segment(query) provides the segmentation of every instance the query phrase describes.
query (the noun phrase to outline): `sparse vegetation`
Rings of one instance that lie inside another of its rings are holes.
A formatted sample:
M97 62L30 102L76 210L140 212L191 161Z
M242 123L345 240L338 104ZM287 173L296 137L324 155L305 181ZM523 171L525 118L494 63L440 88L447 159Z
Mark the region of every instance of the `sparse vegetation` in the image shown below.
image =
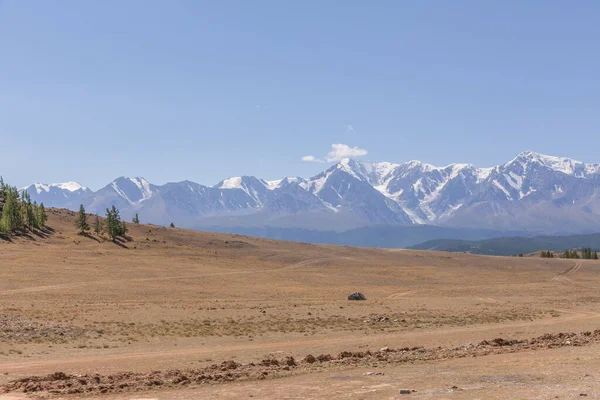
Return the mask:
M541 258L554 258L554 253L549 250L547 251L542 251L540 255Z

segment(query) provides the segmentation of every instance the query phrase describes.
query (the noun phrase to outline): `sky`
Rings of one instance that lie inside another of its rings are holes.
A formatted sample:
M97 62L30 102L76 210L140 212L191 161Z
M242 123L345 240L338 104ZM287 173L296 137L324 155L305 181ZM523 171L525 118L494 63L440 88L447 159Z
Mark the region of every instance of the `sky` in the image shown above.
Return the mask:
M367 161L404 162L415 159L437 165L459 162L485 167L506 162L526 150L600 163L600 51L600 1L524 1L300 1L165 1L58 1L0 0L0 173L8 183L21 187L34 182L55 183L75 180L97 190L118 176L142 176L156 184L188 179L208 186L230 176L252 175L269 180L289 176L313 176L344 155Z

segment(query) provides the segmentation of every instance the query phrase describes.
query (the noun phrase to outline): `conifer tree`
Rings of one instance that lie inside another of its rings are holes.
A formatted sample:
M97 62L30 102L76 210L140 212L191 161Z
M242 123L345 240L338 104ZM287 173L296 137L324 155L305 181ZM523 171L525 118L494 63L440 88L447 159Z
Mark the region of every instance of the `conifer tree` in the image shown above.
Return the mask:
M107 230L109 235L114 242L117 236L124 235L124 226L120 218L119 210L113 205L110 210L108 208L106 211L106 218Z
M102 224L98 216L98 215L95 216L94 227L94 232L99 236L102 231Z
M115 227L115 220L113 212L109 209L107 207L106 212L106 226L107 232L111 239L114 241L117 235Z
M175 226L173 222L170 223L170 228L175 228Z
M122 220L120 234L121 236L125 236L128 231L128 229L124 220L123 222Z
M35 229L40 229L41 227L40 223L39 222L39 207L37 203L37 201L34 201L32 205L33 225Z
M90 229L90 227L87 221L87 218L83 204L81 204L75 224L76 228L80 231L79 233L83 235L87 233Z
M31 231L31 227L29 225L30 218L29 214L28 203L28 194L26 191L22 191L21 194L21 198L19 207L20 209L21 217L22 215L23 228L27 228Z
M596 260L600 259L598 257L598 254L595 250L592 255L592 259Z
M34 228L35 228L37 224L32 202L31 201L29 196L25 207L26 211L26 220L27 226L30 231Z
M137 215L137 212L132 220L133 223L137 225L140 223L138 213Z
M42 203L40 203L38 210L38 216L37 214L38 222L40 228L44 228L47 221L47 216L45 210L44 204Z
M12 233L16 231L20 227L20 223L19 219L20 215L19 205L17 201L17 197L16 192L10 189L6 191L5 204L4 204L2 216L0 220L0 228L3 232L8 233Z

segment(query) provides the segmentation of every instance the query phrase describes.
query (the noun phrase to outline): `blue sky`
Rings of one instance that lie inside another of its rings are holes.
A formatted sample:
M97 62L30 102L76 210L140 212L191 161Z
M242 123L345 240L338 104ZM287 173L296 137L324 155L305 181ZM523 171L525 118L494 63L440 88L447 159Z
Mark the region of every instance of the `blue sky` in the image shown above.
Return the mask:
M510 160L520 151L530 150L600 163L600 52L600 3L593 1L374 1L134 1L32 1L0 0L0 146L0 174L12 184L23 186L35 181L48 183L76 180L96 189L118 176L143 176L156 184L187 179L210 185L226 177L246 174L272 179L289 175L312 176L327 164L303 161L302 156L327 159L334 143L356 148L362 160L404 162L415 158L438 166L460 161L486 167Z

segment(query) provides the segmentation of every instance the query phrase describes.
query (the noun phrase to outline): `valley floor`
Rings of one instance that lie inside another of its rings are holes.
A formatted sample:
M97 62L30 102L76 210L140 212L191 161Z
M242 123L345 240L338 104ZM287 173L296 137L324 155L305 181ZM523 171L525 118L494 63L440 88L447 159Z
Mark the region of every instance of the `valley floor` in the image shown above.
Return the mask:
M483 256L419 251L362 249L283 242L232 235L196 232L145 225L131 226L131 240L116 245L101 238L76 236L71 212L51 210L49 223L55 230L47 239L20 238L0 243L0 398L19 399L30 397L116 399L268 398L427 399L531 399L600 397L600 331L600 281L600 263L594 261ZM350 302L346 295L357 290L366 294L368 301ZM399 394L402 388L417 390L406 396Z

